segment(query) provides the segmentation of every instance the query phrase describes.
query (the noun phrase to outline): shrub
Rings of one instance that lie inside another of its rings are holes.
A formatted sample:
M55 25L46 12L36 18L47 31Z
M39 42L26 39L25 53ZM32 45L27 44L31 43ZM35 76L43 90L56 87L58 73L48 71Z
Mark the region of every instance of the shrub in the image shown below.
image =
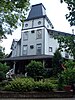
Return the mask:
M5 73L4 75L3 71L0 71L0 82L5 79Z
M7 85L6 85L4 90L11 91L20 91L18 92L22 91L20 92L34 91L52 91L54 88L55 90L56 84L51 83L47 81L42 82L44 81L35 81L31 78L17 78L12 81Z
M6 74L9 68L10 67L5 64L7 63L2 64L1 62L0 65L0 71L4 71L2 72Z
M10 67L5 64L7 63L2 64L1 62L0 64L0 81L4 80L5 78L6 72L7 72L9 68Z
M44 72L44 69L42 63L37 61L38 62L34 61L30 61L32 62L28 64L27 67L27 75L33 78L37 76L43 76Z
M33 88L34 80L30 78L16 78L15 80L11 81L9 85L5 86L5 90L12 91L23 91L21 92L27 91L31 91Z
M49 82L44 81L46 82L40 81L39 82L35 82L34 86L34 90L37 91L41 91L39 92L46 91L54 91L52 90L56 88L56 84L53 84Z
M59 74L59 86L62 87L64 85L73 85L71 84L75 83L75 62L74 62L70 60L68 62L67 60L64 64L65 68L64 72L63 70L62 73Z

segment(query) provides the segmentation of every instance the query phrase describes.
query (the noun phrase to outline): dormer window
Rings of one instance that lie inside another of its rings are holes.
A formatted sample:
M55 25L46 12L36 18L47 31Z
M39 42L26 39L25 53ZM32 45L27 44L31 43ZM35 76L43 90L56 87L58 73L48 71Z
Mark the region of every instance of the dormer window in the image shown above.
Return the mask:
M28 27L28 24L26 22L25 27Z
M38 25L42 24L41 23L41 21L38 21Z

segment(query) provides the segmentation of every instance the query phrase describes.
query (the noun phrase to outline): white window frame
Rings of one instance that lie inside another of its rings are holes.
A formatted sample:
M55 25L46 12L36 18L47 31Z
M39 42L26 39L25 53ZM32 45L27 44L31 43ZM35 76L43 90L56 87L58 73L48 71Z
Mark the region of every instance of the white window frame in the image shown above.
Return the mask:
M36 44L36 54L38 55L42 54L42 44L40 43L41 44Z
M52 52L53 50L53 48L51 47L49 47L49 52Z
M27 55L28 50L28 46L27 45L23 45L23 53L21 54L26 55Z
M69 58L69 53L65 52L65 58Z
M24 32L23 33L23 41L28 40L28 31Z
M38 29L37 31L36 29L36 39L42 39L42 29Z

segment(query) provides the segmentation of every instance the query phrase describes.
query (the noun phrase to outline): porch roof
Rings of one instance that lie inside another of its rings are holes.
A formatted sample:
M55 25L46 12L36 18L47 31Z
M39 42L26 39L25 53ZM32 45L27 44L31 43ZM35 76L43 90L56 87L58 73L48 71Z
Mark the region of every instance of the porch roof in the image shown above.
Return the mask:
M26 55L28 56L23 56L15 57L11 57L3 59L5 61L15 61L26 60L30 60L39 59L43 59L52 58L52 55Z

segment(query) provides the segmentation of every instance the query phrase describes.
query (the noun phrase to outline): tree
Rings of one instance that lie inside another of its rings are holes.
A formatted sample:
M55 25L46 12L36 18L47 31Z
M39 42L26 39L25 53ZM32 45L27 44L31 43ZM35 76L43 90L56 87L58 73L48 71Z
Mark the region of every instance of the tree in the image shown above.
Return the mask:
M28 10L29 4L29 0L0 0L0 39L4 38L5 36L6 38L6 34L12 34L12 31L17 28L17 27L20 23L18 22L23 22L25 19L26 11Z
M62 58L61 54L58 49L57 49L54 54L53 59L52 57L52 62L53 74L54 76L58 76L58 73L61 73L62 69L63 69L61 65L62 63Z
M68 21L69 21L71 26L74 26L75 24L75 0L60 0L62 4L62 2L63 2L67 3L67 7L69 11L69 14L66 14L66 19L68 19Z
M1 45L0 48L0 59L4 58L5 56L4 50L5 50Z
M74 60L75 58L75 37L72 33L72 35L70 35L64 36L66 35L62 36L58 36L56 37L58 41L59 45L59 50L62 50L62 52L64 47L64 51L68 53L72 56L73 56Z

